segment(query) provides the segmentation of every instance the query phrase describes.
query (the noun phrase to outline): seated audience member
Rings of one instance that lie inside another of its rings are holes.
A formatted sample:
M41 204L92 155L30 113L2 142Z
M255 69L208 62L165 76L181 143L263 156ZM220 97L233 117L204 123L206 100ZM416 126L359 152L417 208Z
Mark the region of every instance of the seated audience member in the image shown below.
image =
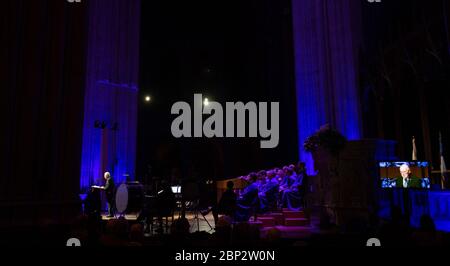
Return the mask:
M436 229L433 219L428 215L423 215L420 220L420 228L413 233L411 238L415 246L424 247L434 247L442 245L443 241L442 240L442 236Z
M250 246L254 247L261 243L260 238L260 231L258 226L249 224L244 222L245 223L240 223L236 224L233 228L232 235L232 245L235 247L246 247Z
M297 167L294 165L292 164L288 166L288 168L290 172L292 175L296 175L296 173Z
M280 168L275 168L273 169L272 170L273 174L274 172L275 178L275 179L279 185L280 181L279 178Z
M262 189L266 184L267 182L267 179L265 175L258 174L257 183L258 189L260 193Z
M87 227L88 233L88 237L87 246L93 247L98 246L99 246L100 243L99 243L102 232L102 218L99 214L97 215L89 215Z
M290 190L292 186L296 181L297 176L295 175L294 174L294 168L291 166L284 166L282 172L283 177L279 183L279 200L280 206L278 207L282 208L285 207L283 197L285 191Z
M221 216L218 220L216 224L215 232L212 236L211 241L213 246L217 246L221 247L225 246L229 246L231 243L232 224L233 220L231 217L225 216Z
M213 217L214 215L214 219L216 226L219 219L219 214L222 214L230 217L234 217L234 214L236 210L237 198L237 196L234 191L234 184L232 181L228 181L230 182L227 182L227 189L222 196L217 206L212 209Z
M180 219L176 219L172 224L170 230L172 236L179 237L185 237L189 234L190 230L190 226L189 221L185 218L178 218Z
M281 181L280 184L280 191L284 191L285 189L289 189L295 181L296 176L292 167L286 166L282 168L284 169L283 170L284 176Z
M71 235L76 238L80 240L83 243L87 243L89 240L89 230L88 232L89 217L86 215L81 215L76 218L76 219L73 224L72 227Z
M297 166L297 175L300 176L301 176L302 180L300 188L300 192L302 200L302 204L305 209L307 204L306 203L308 194L310 191L309 177L307 174L306 164L303 162L299 162Z
M289 168L289 173L291 177L292 182L291 187L292 185L292 184L301 182L303 177L302 175L298 175L297 172L297 167L293 165L290 165ZM301 180L298 180L299 179Z
M282 191L284 190L285 176L286 176L284 171L282 170L284 169L277 168L276 175L276 180L278 184L279 188L278 198L279 206L280 207L282 207L281 201Z
M138 247L143 245L144 239L144 233L143 226L140 224L135 224L131 226L130 231L129 241L128 246L133 246Z
M254 172L250 176L250 185L245 188L243 192L240 196L237 201L237 209L235 215L236 221L248 221L252 214L252 211L259 206L258 189L257 176Z
M238 203L248 205L253 202L255 197L257 197L258 187L258 182L257 174L253 173L252 172L249 176L249 184L243 191L239 198Z
M267 175L266 171L262 170L263 171L259 171L257 174L258 180L258 185L262 185L266 183L266 179Z
M274 247L278 247L279 248L282 244L282 235L281 231L277 228L272 228L267 231L265 240L272 246Z
M406 247L411 246L410 235L411 237L411 230L408 217L404 216L400 207L394 206L391 210L391 219L388 223L383 225L380 230L380 236L383 241L383 246L390 247Z
M177 219L171 224L170 229L170 235L164 241L168 241L169 245L177 247L184 247L189 244L189 239L191 226L188 220L188 219L182 217L182 218Z
M277 179L280 187L280 191L281 191L285 188L284 187L289 185L289 179L288 179L286 174L287 170L287 168L283 169L279 169L277 173Z
M121 218L123 219L112 219L107 222L106 227L106 233L101 237L100 241L103 246L111 247L118 246L123 246L126 244L128 233L128 223L125 219Z
M300 210L302 206L302 198L301 191L302 181L303 179L301 175L292 174L291 179L293 180L291 185L287 188L285 188L282 192L282 203L283 207L288 208L292 210Z
M239 179L243 180L245 183L249 184L250 182L249 175L247 175L239 177Z
M266 212L276 207L278 198L279 188L278 182L277 182L275 173L272 171L268 171L267 174L266 180L264 181L263 185L261 185L259 189L260 211L265 212Z

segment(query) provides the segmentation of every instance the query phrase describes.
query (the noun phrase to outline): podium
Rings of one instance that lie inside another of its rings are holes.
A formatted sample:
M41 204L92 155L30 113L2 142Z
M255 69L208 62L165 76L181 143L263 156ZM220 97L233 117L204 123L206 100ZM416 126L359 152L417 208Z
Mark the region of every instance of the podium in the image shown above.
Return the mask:
M101 213L102 208L101 191L101 187L97 186L92 186L88 194L87 195L85 206L86 213L90 215L95 214L96 214L100 215Z
M396 142L394 141L372 139L368 140L349 141L343 151L337 156L331 155L327 150L319 149L311 155L313 156L315 168L318 172L316 188L313 193L316 199L315 205L328 217L331 222L337 225L344 225L355 219L368 221L370 213L376 213L378 208L378 203L380 184L378 169L378 161L386 161L397 160L395 153Z

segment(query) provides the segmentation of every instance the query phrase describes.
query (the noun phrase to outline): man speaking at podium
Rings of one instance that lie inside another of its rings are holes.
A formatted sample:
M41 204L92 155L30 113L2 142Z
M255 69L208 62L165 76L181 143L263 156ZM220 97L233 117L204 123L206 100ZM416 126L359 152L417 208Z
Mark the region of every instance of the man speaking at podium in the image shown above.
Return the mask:
M104 186L100 188L105 191L108 209L108 216L106 217L110 218L114 217L114 207L113 202L114 204L114 199L115 185L110 173L108 172L107 171L104 175L104 178L106 182Z
M408 164L404 164L400 167L400 171L401 177L397 178L396 183L396 187L399 188L410 188L417 189L421 188L421 182L419 178L413 176L409 166Z

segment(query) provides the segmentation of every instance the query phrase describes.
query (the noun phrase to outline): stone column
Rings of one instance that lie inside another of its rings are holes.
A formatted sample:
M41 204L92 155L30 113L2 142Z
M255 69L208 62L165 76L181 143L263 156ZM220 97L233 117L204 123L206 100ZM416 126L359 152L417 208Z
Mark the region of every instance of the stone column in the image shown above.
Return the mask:
M88 29L86 78L83 141L82 159L80 183L81 188L85 188L100 180L104 171L110 171L117 182L125 181L125 175L129 175L133 180L135 173L137 115L138 80L139 68L140 0L90 0L88 4Z
M300 160L305 161L310 174L315 174L311 155L305 152L302 146L305 140L324 124L329 124L338 130L350 140L360 139L362 130L358 89L358 53L361 38L360 21L361 10L359 1L345 0L292 0L295 59L295 69L297 96L297 105Z

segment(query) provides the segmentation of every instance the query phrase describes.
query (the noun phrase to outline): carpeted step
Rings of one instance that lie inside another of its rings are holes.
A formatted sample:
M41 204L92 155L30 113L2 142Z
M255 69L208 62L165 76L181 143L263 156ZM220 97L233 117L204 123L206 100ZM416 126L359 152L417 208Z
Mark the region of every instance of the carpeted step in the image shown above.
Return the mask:
M310 225L310 223L309 219L303 218L286 218L285 221L285 226L295 226L299 227L308 226Z
M276 225L284 225L284 214L282 213L269 213L258 216L259 217L269 217L274 219Z
M277 225L284 225L285 219L285 217L283 213L273 213L269 214L269 215L274 218L276 226Z
M248 224L252 226L257 226L255 227L263 228L264 226L263 227L263 223L264 222L260 221L256 220L258 221L249 221Z
M313 228L312 228L308 226L304 227L292 226L277 226L275 227L268 227L261 229L261 238L267 238L269 235L270 231L274 229L278 230L281 234L281 238L288 239L302 239L311 237L311 236L314 232Z
M304 212L305 211L283 211L283 214L285 218L306 218L306 216Z
M257 221L262 222L262 226L265 227L272 227L276 225L276 222L274 217L262 216L257 218Z

